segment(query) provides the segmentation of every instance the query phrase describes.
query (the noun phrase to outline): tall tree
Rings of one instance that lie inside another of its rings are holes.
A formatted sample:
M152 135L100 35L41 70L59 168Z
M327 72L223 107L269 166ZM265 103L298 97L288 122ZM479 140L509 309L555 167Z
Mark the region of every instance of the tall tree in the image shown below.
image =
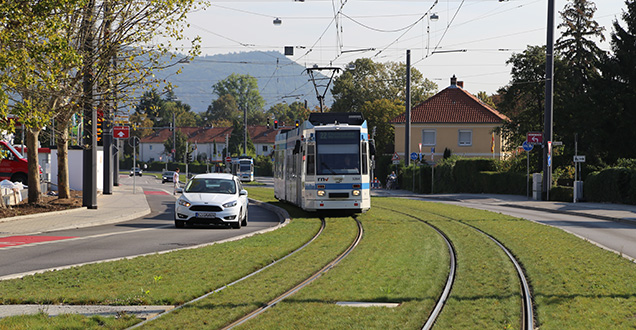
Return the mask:
M368 101L361 107L360 110L367 121L371 134L375 133L374 139L378 155L393 152L394 134L394 127L388 122L392 119L404 112L404 105L400 102L383 99L378 100Z
M241 113L239 112L237 103L235 98L230 94L225 94L216 99L212 103L208 108L204 116L207 118L205 122L211 124L218 126L223 126L225 127L230 126L233 121L237 120Z
M283 103L279 103L272 106L267 112L267 114L277 120L278 120L279 124L285 123L291 125L297 120L303 122L309 117L310 111L306 108L302 102L294 102L291 104Z
M265 118L259 114L262 114L265 101L259 93L257 79L249 75L246 75L234 73L213 85L213 92L219 97L230 94L235 100L241 115L246 112L247 113L248 125L253 125L262 123L258 121Z
M385 99L404 103L406 84L406 66L401 63L378 63L366 58L355 60L339 77L334 79L333 86L331 91L335 100L331 108L332 112L358 112L367 101ZM430 97L437 88L436 84L427 79L415 68L411 68L411 104L417 104Z
M636 111L634 111L636 103L636 0L625 0L626 9L621 15L624 25L618 20L613 22L613 31L611 35L611 47L613 55L608 61L607 65L603 68L605 88L602 90L606 93L599 97L604 103L606 108L611 109L613 116L607 119L612 123L609 127L610 135L606 143L614 148L608 163L618 158L636 158L636 152L627 141L633 141L636 137L633 127L636 122Z

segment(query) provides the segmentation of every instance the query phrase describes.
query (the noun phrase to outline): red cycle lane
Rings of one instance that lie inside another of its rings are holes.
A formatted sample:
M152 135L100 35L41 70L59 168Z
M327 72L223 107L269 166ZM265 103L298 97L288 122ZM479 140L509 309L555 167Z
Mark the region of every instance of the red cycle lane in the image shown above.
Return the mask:
M0 237L0 248L16 246L30 244L62 240L75 238L77 237L72 236L10 236L8 237Z

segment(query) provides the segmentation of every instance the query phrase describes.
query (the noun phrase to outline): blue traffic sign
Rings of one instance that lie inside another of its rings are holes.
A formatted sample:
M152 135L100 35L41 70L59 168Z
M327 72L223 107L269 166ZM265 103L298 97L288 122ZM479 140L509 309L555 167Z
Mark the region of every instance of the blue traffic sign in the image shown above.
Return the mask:
M410 155L411 160L417 160L418 158L418 157L417 153L413 152Z
M524 141L522 145L523 149L528 152L532 150L534 145L533 144L528 142L529 141Z

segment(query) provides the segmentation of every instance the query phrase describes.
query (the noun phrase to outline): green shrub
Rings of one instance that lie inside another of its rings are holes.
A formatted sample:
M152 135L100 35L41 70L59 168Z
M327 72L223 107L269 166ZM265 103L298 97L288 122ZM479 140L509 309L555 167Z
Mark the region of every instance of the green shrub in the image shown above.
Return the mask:
M636 174L636 170L625 168L607 168L607 169L589 174L585 180L583 192L586 200L596 202L608 202L636 204L636 183L632 182Z
M550 189L550 196L549 196L551 201L572 202L573 200L573 187L561 186L555 186Z

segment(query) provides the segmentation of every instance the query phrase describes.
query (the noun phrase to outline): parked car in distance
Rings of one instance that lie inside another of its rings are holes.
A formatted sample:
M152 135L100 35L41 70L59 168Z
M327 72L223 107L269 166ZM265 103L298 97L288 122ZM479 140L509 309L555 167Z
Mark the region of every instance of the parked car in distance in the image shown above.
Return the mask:
M174 171L164 171L162 174L162 184L166 182L173 182Z
M130 171L129 177L134 175L138 176L142 176L142 172L143 172L141 168L137 167L133 167Z
M238 177L231 174L221 173L210 173L208 174L197 174L188 181L184 189L178 188L177 191L182 193L175 203L175 211L174 218L176 227L180 228L192 224L218 225L225 224L237 229L248 224L248 194Z

